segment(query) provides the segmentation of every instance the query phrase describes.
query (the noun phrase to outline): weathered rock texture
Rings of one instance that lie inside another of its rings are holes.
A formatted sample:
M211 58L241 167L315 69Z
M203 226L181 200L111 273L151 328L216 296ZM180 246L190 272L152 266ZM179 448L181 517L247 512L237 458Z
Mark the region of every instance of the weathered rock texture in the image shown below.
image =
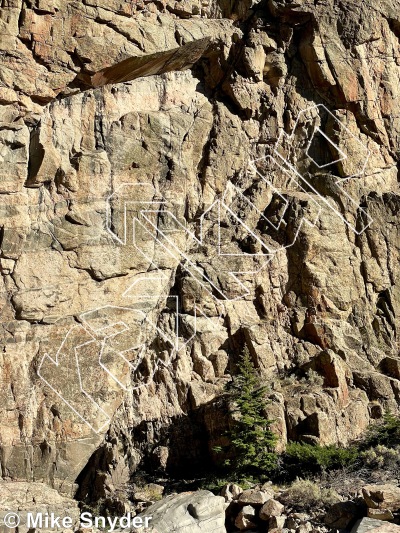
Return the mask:
M77 502L69 498L62 496L55 490L42 483L32 482L14 482L10 483L0 482L0 499L1 503L0 516L1 523L0 528L1 533L9 533L11 528L5 526L3 521L8 512L18 513L20 524L18 528L18 533L27 533L34 530L46 533L50 531L61 530L66 528L49 527L33 528L28 527L28 513L32 513L35 520L37 513L42 513L44 517L52 513L61 519L66 517L70 519L71 526L75 529L79 526L80 520L80 511Z
M171 495L161 501L154 504L147 509L143 517L148 516L152 517L149 533L163 533L166 531L171 531L178 530L182 533L225 533L225 499L219 496L215 496L209 491L203 490L195 493L183 493L175 495Z
M400 526L393 524L384 523L380 521L369 518L364 518L355 525L351 532L352 533L365 533L369 532L374 533L395 533L400 531Z
M271 389L270 411L283 447L287 439L347 444L388 408L396 411L400 394L400 359L398 355L399 192L400 4L398 0L353 2L349 0L230 2L224 0L143 2L123 0L4 0L0 12L0 215L1 403L0 467L3 479L41 481L70 496L80 486L79 497L106 496L128 482L137 467L173 471L205 463L227 423L218 397L245 343ZM176 299L179 307L179 343L175 342ZM294 178L293 167L306 179Z

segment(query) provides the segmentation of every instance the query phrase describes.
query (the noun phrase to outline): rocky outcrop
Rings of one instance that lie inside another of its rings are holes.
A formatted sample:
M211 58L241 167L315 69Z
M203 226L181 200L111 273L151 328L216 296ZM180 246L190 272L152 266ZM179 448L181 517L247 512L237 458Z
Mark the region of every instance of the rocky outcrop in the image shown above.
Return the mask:
M78 530L80 521L80 511L77 502L72 499L61 496L56 490L50 488L45 484L34 482L18 482L6 483L2 482L0 485L0 529L1 533L9 533L15 531L19 533L25 533L39 531L46 533L52 531ZM36 522L37 527L32 527L32 523L29 525L27 517L29 512L32 516L34 521L37 521L37 516L42 515L42 522ZM46 515L51 516L52 513L59 520L54 525L50 523L46 526L45 521ZM9 513L13 514L20 523L3 522ZM65 517L70 523L63 528L62 521ZM15 527L11 527L14 523Z
M3 382L0 398L0 466L3 480L40 481L69 496L77 492L81 500L104 497L126 485L139 467L166 473L212 466L212 450L228 425L219 397L245 344L270 390L269 410L283 450L288 439L347 445L387 409L397 412L400 393L397 346L399 294L398 175L400 124L397 110L400 93L399 2L304 1L228 2L223 0L146 2L112 1L13 0L2 4L0 16L0 365Z

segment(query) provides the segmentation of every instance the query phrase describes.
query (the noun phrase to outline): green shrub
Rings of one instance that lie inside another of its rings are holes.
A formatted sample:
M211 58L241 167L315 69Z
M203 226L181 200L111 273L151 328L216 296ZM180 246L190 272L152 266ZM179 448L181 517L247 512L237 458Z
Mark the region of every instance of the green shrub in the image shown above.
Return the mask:
M400 444L400 417L394 415L390 412L387 412L381 421L370 426L368 430L365 438L360 445L361 450L381 445L391 448L395 447Z
M395 468L397 469L400 465L400 446L396 446L395 448L391 448L380 444L375 447L371 447L365 451L361 452L360 456L366 466L373 469L381 469L390 470Z
M297 442L290 442L287 446L286 450L282 457L281 475L288 480L293 479L301 472L302 477L312 477L323 473L346 469L352 471L362 464L363 467L370 469L380 469L394 472L400 465L400 418L390 413L386 413L382 421L370 426L364 438L354 445L347 447L340 447L335 445L323 446Z
M290 442L287 447L283 459L286 469L289 473L301 471L304 476L351 466L355 465L359 455L356 447L350 447L346 448L333 445L325 446L306 444L308 443Z

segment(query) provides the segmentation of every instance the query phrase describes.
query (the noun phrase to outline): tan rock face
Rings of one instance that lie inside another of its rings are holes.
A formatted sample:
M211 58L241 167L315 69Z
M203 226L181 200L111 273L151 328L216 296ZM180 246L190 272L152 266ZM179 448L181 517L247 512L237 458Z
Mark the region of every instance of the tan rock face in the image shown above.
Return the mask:
M62 520L65 518L70 519L70 524L75 531L80 522L80 511L76 501L62 496L55 490L50 488L45 484L34 482L18 482L8 483L2 482L0 485L0 515L2 522L1 528L4 532L9 529L2 523L8 512L17 513L20 521L19 531L26 533L32 529L28 523L28 513L32 514L34 520L38 514L42 514L43 518L42 527L39 526L41 531L45 532L53 530L61 531L67 529L62 527ZM59 517L59 521L54 527L50 527L45 526L45 516L53 513L55 517Z
M370 485L363 487L362 491L365 502L370 509L389 511L397 511L400 507L400 489L394 485L387 484L385 485Z
M287 439L346 444L361 434L378 411L397 410L400 393L398 356L399 192L398 188L400 67L397 1L292 3L274 0L261 9L254 2L192 1L159 3L101 0L88 2L38 1L4 3L0 15L0 264L1 474L4 479L41 481L67 494L75 492L78 479L82 499L93 489L93 465L111 478L119 468L134 473L140 463L162 470L203 466L227 424L217 400L245 343L271 390L271 413L283 449Z

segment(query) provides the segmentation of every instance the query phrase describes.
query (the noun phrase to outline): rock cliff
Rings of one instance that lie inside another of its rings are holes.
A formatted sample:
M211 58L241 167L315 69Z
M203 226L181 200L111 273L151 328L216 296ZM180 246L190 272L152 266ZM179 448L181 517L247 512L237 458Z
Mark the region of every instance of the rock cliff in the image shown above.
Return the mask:
M175 473L209 464L227 421L218 398L245 344L270 388L270 413L283 450L288 439L347 445L388 409L397 412L400 395L400 359L398 355L399 262L400 54L400 2L396 0L243 1L213 0L82 0L2 0L0 14L0 365L2 380L0 408L0 463L2 480L41 481L65 496L87 497L91 491L104 498L130 480L139 468Z

